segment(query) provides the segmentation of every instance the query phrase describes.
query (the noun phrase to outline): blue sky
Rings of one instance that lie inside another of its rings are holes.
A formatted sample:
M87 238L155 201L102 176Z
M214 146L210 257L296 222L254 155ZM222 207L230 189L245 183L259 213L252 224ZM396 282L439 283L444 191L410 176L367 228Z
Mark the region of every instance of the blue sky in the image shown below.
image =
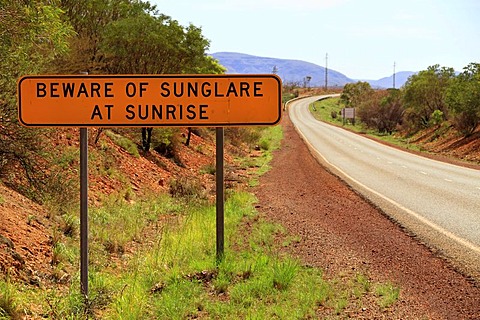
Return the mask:
M420 71L435 63L461 71L469 62L480 62L480 1L476 0L274 0L150 0L160 12L166 14L185 26L190 23L202 28L203 35L210 40L210 53L226 51L243 53L260 56L302 60L325 66L325 56L328 51L328 67L355 79L378 79L392 74L394 61L397 71Z

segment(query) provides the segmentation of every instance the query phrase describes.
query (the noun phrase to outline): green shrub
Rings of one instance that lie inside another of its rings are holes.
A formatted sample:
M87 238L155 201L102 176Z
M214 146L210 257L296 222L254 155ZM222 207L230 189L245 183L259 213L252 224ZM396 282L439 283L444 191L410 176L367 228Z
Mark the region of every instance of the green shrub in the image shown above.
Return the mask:
M216 171L216 166L213 162L202 167L200 170L201 173L205 173L213 175L215 175Z
M225 138L226 142L231 144L234 146L239 147L244 143L250 146L256 145L261 136L260 132L257 128L245 127L230 127L225 129Z
M15 288L7 278L6 282L0 280L0 319L20 319L20 312L17 299L16 297Z
M270 141L266 139L261 139L259 143L259 147L263 150L267 150L266 151L270 149L271 148L270 143Z
M442 123L444 120L444 113L441 111L437 109L432 113L430 117L429 124L435 126L442 124Z
M130 154L137 158L139 157L139 154L138 149L135 143L134 143L128 138L119 134L115 133L114 132L110 130L106 130L105 133L112 141L114 143L125 150Z

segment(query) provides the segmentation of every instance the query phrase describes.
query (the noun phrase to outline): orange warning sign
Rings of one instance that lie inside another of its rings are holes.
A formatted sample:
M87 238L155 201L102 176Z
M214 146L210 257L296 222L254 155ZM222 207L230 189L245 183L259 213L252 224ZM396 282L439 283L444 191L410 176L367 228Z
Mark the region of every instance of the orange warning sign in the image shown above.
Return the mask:
M126 127L183 126L227 126L276 125L281 119L281 81L278 76L271 74L264 75L53 75L23 76L18 81L18 109L20 122L26 126Z

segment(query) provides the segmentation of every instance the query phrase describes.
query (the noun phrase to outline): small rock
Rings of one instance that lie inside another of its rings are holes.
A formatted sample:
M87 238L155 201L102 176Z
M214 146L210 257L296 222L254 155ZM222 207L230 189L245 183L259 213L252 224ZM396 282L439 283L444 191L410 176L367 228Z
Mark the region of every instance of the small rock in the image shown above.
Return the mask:
M10 249L9 252L12 257L23 265L25 264L25 260L24 259L19 253L12 249Z
M0 244L6 244L8 248L14 249L14 245L12 241L8 238L3 236L4 235L0 235Z

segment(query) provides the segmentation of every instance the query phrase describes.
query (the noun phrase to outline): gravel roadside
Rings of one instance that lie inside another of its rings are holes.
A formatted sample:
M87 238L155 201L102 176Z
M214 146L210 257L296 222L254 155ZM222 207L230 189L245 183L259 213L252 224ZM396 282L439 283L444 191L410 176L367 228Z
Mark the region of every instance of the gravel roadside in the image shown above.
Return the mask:
M254 190L259 201L259 211L269 219L282 224L290 234L298 235L301 240L287 249L307 265L318 267L324 270L325 276L330 278L349 277L357 273L365 274L373 281L390 281L401 288L399 301L385 310L367 306L358 311L347 310L345 316L357 318L412 319L480 319L480 289L476 283L456 271L449 263L438 256L392 221L341 181L319 165L296 132L287 115L282 120L284 135L281 148L274 155L271 170L260 179L260 185Z

